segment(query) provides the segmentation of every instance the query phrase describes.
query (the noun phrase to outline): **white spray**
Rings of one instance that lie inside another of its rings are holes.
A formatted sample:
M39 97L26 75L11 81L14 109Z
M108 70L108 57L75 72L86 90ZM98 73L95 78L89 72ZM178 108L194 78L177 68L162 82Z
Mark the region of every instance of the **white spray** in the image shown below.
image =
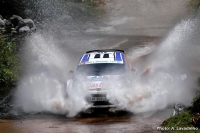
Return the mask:
M166 108L167 106L172 105L176 103L181 103L186 105L190 105L193 97L195 93L194 87L196 86L195 81L196 75L192 68L200 55L200 40L199 36L200 34L198 30L199 28L199 22L196 18L191 20L184 20L173 29L169 34L163 41L158 48L156 48L152 54L146 59L146 63L141 64L133 63L133 65L138 66L138 71L128 76L129 85L127 88L127 82L122 81L120 87L117 89L112 89L108 97L112 102L117 99L119 107L126 109L135 113L139 113L151 111L155 111ZM144 74L144 70L146 70Z
M137 66L137 72L129 74L127 80L123 81L123 80L118 81L119 87L109 91L107 98L112 102L118 101L118 106L133 112L138 113L150 111L155 111L166 108L168 105L180 102L186 104L190 104L195 91L193 87L195 81L196 75L191 69L193 65L200 53L199 42L200 44L199 22L196 18L192 20L184 20L173 29L162 43L154 51L145 63L139 64L132 64ZM71 97L67 98L65 91L65 85L69 76L68 74L71 63L70 61L71 57L65 52L59 49L55 38L60 38L60 34L64 36L60 42L66 43L71 40L63 39L69 34L74 34L74 32L70 32L70 28L74 26L76 27L73 22L65 31L63 27L68 21L68 19L62 23L56 22L48 27L50 32L54 32L55 29L57 29L54 35L50 36L38 33L31 36L25 44L26 50L23 56L28 58L26 65L27 71L18 86L15 99L15 105L21 108L26 112L49 112L59 114L64 114L69 113L69 116L73 116L85 108L86 103L84 98L86 94L84 90L69 91ZM149 69L146 75L140 77L145 69ZM111 83L115 84L117 82L110 80ZM59 25L62 28L54 28Z
M60 50L52 38L44 39L45 37L39 34L31 36L28 40L25 47L26 47L24 55L28 61L26 66L28 70L27 74L23 78L20 82L16 91L15 104L18 107L22 108L23 111L36 113L39 112L49 112L59 114L67 114L72 117L82 110L85 105L85 101L83 93L75 91L70 91L68 95L66 92L66 84L69 77L69 67L70 65L69 56ZM68 98L67 95L74 96L73 99Z

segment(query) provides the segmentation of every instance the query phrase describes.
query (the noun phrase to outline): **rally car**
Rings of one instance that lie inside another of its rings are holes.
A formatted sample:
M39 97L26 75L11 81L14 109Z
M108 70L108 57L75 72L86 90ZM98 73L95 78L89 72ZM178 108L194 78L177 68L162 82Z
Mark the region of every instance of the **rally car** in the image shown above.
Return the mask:
M114 102L110 102L107 97L107 93L111 88L115 87L116 83L114 83L118 80L113 80L119 78L122 76L131 69L131 67L125 56L125 54L123 50L112 49L108 49L104 50L97 50L87 51L81 58L76 69L73 73L74 73L73 79L67 82L67 89L72 89L70 90L77 91L84 90L83 94L86 90L88 92L85 96L85 100L91 109L92 108L108 108L117 106Z

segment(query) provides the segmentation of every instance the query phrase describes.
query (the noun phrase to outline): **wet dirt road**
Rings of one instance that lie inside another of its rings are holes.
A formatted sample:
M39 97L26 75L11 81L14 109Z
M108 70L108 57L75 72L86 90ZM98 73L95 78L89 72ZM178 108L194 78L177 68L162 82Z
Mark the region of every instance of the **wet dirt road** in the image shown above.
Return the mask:
M100 116L93 117L67 118L64 116L52 116L44 117L44 116L37 118L31 119L31 118L20 120L0 120L0 129L1 133L98 133L131 133L133 132L138 133L142 133L153 132L151 133L160 132L155 129L163 122L165 116L167 115L166 110L165 112L161 111L161 112L156 114L160 114L160 117L159 115L148 118L146 118L143 116L128 115L114 116L104 116L98 117ZM169 110L168 113L170 112Z

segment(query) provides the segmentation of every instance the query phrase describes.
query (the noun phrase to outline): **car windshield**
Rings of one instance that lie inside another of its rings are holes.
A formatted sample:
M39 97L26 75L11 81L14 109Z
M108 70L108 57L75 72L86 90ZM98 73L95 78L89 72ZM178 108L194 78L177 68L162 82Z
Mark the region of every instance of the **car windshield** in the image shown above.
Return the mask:
M100 63L96 64L93 64L79 65L77 69L77 72L80 74L86 74L88 76L105 75L119 75L125 72L125 68L124 64L110 63Z

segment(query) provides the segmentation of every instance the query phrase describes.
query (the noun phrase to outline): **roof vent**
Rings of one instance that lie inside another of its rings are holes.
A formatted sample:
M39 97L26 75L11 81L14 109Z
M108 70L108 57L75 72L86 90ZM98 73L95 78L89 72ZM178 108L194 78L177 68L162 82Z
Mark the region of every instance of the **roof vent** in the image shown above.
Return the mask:
M97 54L93 57L96 58L100 58L100 54Z
M103 58L109 58L109 54L105 54L104 53Z

